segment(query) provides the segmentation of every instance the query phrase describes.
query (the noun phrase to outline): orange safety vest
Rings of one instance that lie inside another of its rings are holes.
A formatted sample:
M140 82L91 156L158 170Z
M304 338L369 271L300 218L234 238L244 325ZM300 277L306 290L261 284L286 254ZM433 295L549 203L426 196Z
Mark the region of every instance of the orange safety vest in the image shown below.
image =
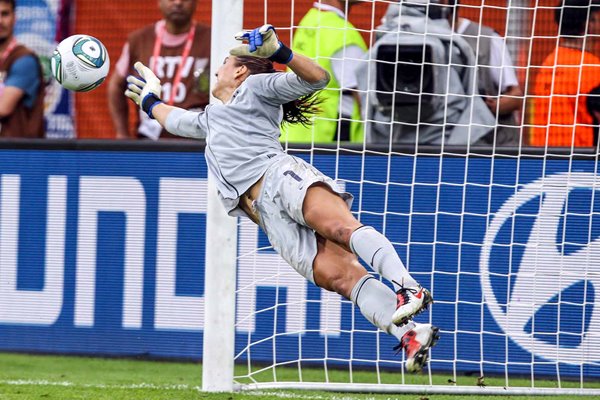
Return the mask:
M531 104L531 124L529 144L533 146L568 147L587 147L594 146L594 135L593 118L587 108L586 101L587 96L595 87L600 85L600 59L591 53L580 50L564 47L557 47L555 51L548 55L536 77Z

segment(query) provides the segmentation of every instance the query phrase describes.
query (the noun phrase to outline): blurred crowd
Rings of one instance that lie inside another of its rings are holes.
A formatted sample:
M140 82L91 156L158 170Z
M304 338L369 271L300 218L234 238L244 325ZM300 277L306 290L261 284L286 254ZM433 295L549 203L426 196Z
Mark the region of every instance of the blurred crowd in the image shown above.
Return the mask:
M514 61L517 55L505 38L491 27L461 16L459 0L405 0L389 3L384 16L368 37L352 24L352 11L362 0L318 0L295 25L290 45L293 51L314 58L333 78L327 88L319 93L319 111L310 125L284 126L281 141L298 143L355 143L483 146L494 147L546 146L551 147L597 147L600 118L600 56L595 49L600 33L600 0L557 0L552 16L558 32L554 49L546 54L542 64L524 78ZM205 0L157 0L161 18L130 33L113 63L107 86L108 95L106 99L116 139L173 139L171 135L142 113L135 116L123 94L127 75L133 73L133 62L141 61L152 69L163 84L163 99L168 103L187 109L202 110L210 101L210 27L193 19L199 3ZM48 83L42 58L16 40L17 13L15 0L0 0L0 137L45 138L43 110ZM68 16L72 1L62 0L59 14ZM69 34L64 17L57 33L57 40Z

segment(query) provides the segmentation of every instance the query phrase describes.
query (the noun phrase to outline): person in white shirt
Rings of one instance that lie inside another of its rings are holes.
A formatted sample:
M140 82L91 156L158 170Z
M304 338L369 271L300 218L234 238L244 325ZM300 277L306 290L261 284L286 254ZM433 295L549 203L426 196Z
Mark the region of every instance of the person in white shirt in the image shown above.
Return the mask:
M457 0L442 0L442 4L447 1L449 12L447 18L454 31L466 40L473 49L477 58L478 69L477 74L477 79L479 90L489 108L496 117L498 122L496 129L480 140L479 144L485 144L505 146L516 146L520 145L521 131L518 121L523 102L523 93L517 78L514 65L504 38L488 26L476 23L464 17L459 17L456 7Z

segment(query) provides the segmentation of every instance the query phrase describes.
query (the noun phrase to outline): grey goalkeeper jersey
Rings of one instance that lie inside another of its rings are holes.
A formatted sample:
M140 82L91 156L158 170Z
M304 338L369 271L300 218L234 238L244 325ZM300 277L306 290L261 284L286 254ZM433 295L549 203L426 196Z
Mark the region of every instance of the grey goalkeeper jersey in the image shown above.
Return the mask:
M186 111L179 109L173 110L168 116L165 127L170 133L180 136L192 138L206 138L206 146L205 155L209 171L216 180L220 197L230 215L245 215L237 208L240 196L259 180L272 163L285 154L279 141L281 124L283 116L282 104L286 103L321 89L327 85L328 79L311 84L292 73L269 73L249 76L235 91L227 104L211 104L201 112Z

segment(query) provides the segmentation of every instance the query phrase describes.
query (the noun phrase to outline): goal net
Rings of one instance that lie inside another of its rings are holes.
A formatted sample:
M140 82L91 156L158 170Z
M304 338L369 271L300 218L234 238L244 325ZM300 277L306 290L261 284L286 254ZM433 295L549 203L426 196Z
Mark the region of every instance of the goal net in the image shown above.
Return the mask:
M368 48L360 59L354 49L338 50L332 29L305 28L306 35L329 43L316 58L334 70L334 85L324 90L339 103L333 115L318 115L301 144L289 137L283 144L288 151L305 159L333 178L355 197L352 212L363 224L372 226L389 237L411 274L433 293L435 304L415 321L432 323L440 328L440 341L432 350L424 372L415 376L403 371L404 354L392 351L398 340L374 328L349 301L312 285L293 270L273 250L263 232L247 219L237 222L237 271L234 326L214 328L217 340L205 337L205 369L208 348L216 348L225 329L234 329L233 387L240 389L295 388L374 392L525 394L600 394L600 311L596 307L600 284L600 183L597 171L597 120L584 98L593 89L595 41L594 32L569 38L570 57L581 56L569 67L578 80L566 84L561 78L556 47L565 43L560 34L564 18L556 18L557 1L459 1L455 7L445 7L446 1L407 0L403 2L376 0L352 5L351 9L331 10L328 2L264 0L242 10L244 29L272 23L285 43L293 44L303 17L314 6L351 22ZM565 106L552 98L574 99L575 109L570 123L549 117ZM332 126L330 141L317 141L317 127ZM355 88L339 86L354 69L358 71ZM241 1L231 1L225 19L242 12ZM537 90L543 71L549 71L550 91ZM365 139L352 142L353 135L343 136L343 130L361 129ZM344 102L359 100L362 113L345 110ZM574 8L593 16L593 8L580 2ZM559 144L553 139L557 128L567 140ZM474 24L464 33L458 29L467 19ZM343 35L349 42L354 36L348 31ZM591 143L578 139L591 134ZM213 11L213 25L221 23ZM422 12L431 13L435 18L417 15Z

